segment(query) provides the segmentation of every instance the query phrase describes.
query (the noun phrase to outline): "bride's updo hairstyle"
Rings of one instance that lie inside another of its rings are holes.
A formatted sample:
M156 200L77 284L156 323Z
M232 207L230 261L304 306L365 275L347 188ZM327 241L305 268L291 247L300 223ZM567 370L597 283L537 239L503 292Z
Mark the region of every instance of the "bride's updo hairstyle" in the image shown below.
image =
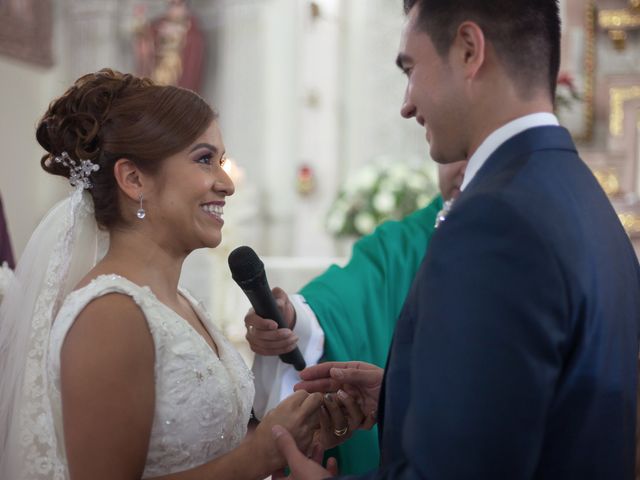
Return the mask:
M157 85L151 80L107 69L97 72L82 76L59 98L52 102L37 126L36 137L41 146L48 152L41 159L42 168L52 174L70 178L69 168L53 160L65 151L75 161L88 160L100 166L99 170L91 173L90 179L93 186L89 191L93 199L97 223L104 228L110 229L123 223L118 200L118 187L113 173L115 161L126 157L145 173L154 174L160 167L162 160L184 149L206 130L216 115L209 105L196 93L179 87Z

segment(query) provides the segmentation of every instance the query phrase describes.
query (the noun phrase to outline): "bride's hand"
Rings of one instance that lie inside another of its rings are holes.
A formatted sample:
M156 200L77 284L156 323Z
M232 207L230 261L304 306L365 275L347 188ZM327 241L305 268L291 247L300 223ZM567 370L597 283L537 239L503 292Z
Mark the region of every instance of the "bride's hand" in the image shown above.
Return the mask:
M321 409L320 420L320 429L317 433L314 439L314 444L319 444L324 450L332 448L344 442L350 438L355 430L361 427L365 419L365 415L355 398L340 390L336 393L328 393L324 395L324 403Z
M303 390L299 390L285 399L273 409L267 413L255 430L255 439L257 443L256 454L261 456L268 464L270 471L274 471L285 466L285 460L274 445L271 428L275 425L281 425L289 431L302 451L310 451L311 444L315 433L320 427L320 407L323 402L323 396L318 393L310 394Z

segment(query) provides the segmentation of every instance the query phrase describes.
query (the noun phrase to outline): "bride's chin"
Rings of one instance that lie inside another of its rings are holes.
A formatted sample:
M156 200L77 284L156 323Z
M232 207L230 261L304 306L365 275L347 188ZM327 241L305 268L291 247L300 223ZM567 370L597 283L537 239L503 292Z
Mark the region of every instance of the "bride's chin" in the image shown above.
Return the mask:
M201 248L215 248L219 246L222 241L222 236L218 235L220 236L214 237L209 237L205 239Z

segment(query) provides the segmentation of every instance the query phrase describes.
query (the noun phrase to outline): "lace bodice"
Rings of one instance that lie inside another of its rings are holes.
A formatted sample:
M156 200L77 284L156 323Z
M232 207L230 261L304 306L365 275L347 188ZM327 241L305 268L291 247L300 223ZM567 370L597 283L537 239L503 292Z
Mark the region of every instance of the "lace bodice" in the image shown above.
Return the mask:
M92 300L108 293L119 292L130 296L144 313L155 347L155 409L148 453L143 478L159 476L181 471L200 465L235 448L245 435L254 394L254 388L251 373L238 353L216 328L202 307L186 291L180 291L191 304L217 345L219 359L204 339L188 322L158 300L148 287L141 287L118 275L105 275L97 278L86 286L70 294L60 309L51 331L48 364L49 385L58 449L63 451L60 382L60 353L65 336L80 311ZM65 466L64 451L57 452Z

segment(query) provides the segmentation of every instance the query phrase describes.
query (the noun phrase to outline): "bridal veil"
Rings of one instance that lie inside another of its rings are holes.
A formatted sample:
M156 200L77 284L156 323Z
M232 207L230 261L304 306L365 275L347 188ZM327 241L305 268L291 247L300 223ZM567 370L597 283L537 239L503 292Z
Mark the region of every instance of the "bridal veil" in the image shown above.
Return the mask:
M56 438L55 420L51 410L47 370L47 353L51 326L64 299L105 253L108 246L108 233L99 229L95 220L91 195L79 184L70 195L51 209L35 230L17 264L14 281L8 288L0 308L0 478L8 480L27 478L37 480L66 478L66 469L62 463L63 438Z

